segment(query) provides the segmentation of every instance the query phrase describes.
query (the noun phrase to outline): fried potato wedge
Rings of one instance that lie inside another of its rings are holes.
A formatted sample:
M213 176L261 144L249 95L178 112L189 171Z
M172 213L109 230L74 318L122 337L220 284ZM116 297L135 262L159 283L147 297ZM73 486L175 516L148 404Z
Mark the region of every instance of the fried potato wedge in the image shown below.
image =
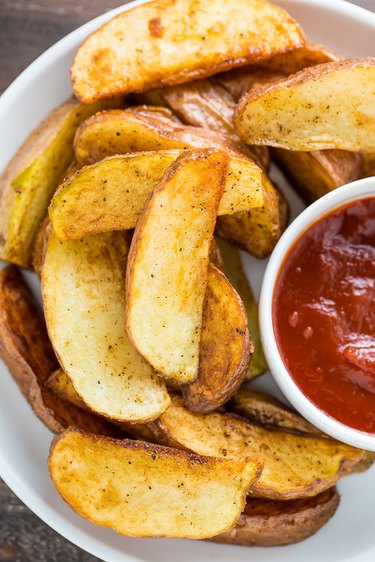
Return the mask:
M98 433L117 437L124 434L106 420L100 418L89 412L85 412L58 398L45 385L45 381L58 364L48 337L44 320L35 305L32 296L19 271L12 265L0 271L0 355L23 394L37 416L52 432L58 433L68 426L72 426Z
M317 150L310 152L294 151L277 148L272 148L272 157L285 173L293 187L308 201L312 201L335 189L340 186L358 179L363 176L363 164L361 155L355 152L351 152L344 150Z
M143 211L136 226L130 250L126 278L126 325L128 333L135 346L160 375L170 378L180 383L188 383L197 379L199 360L199 343L201 331L203 303L206 290L209 253L219 204L224 188L224 183L228 168L228 158L225 153L212 150L191 151L181 156L168 168Z
M288 500L313 496L333 486L339 478L350 473L355 465L364 458L365 452L330 439L289 433L285 431L266 429L231 414L215 412L203 415L191 412L185 408L176 400L158 419L148 425L154 433L155 437L161 444L188 450L197 454L221 457L234 458L252 456L260 459L264 464L262 475L252 488L252 492L259 497L282 500Z
M305 40L301 28L283 9L261 0L239 0L235 3L229 3L224 0L157 0L126 11L111 20L87 38L78 51L71 70L72 85L76 96L86 103L124 93L141 92L152 88L181 83L208 76L234 67L253 63L302 46Z
M32 260L32 265L35 272L40 279L44 261L45 253L49 237L51 230L51 225L48 213L40 224L35 240L33 249Z
M323 527L335 513L338 507L340 498L336 488L331 488L313 497L287 501L278 501L259 499L248 499L244 510L236 524L233 528L218 536L209 540L220 543L262 547L279 546L297 543L313 535Z
M202 413L210 412L225 403L236 391L243 381L248 370L253 350L253 344L248 328L247 316L242 301L224 274L211 264L208 270L206 291L204 301L201 334L199 349L199 366L197 379L193 382L182 387L185 404L190 410Z
M375 58L364 58L360 59L349 59L308 68L275 84L254 90L242 97L236 109L235 116L236 129L246 143L273 146L296 151L307 151L327 149L340 149L352 151L373 151L375 147L375 109L372 102L375 78ZM353 90L353 82L357 86Z
M40 223L45 215L53 193L58 186L73 156L73 140L76 129L80 123L94 113L106 107L118 107L121 102L101 102L91 105L83 105L71 98L52 112L46 118L28 137L5 169L0 178L0 258L27 267L31 265L33 245Z
M183 152L182 150L171 150L128 154L110 157L81 170L61 185L55 194L49 209L49 214L55 232L60 239L74 239L101 232L131 229L135 227L143 208L155 187L161 180L165 171ZM217 213L224 215L260 207L264 201L264 174L258 166L250 160L230 156L229 161L228 172L225 178L224 191Z
M303 46L286 53L274 56L267 60L260 63L261 67L267 68L273 71L281 72L287 75L294 74L303 69L321 64L338 61L343 59L343 57L324 45L311 42L306 42Z
M204 457L156 445L128 440L120 441L69 430L53 441L49 461L49 471L57 490L64 500L81 516L95 524L111 528L124 535L135 537L156 537L207 538L229 529L235 523L244 507L248 490L260 472L260 462L250 459L228 460Z
M228 137L211 130L195 127L190 127L178 122L167 108L136 106L125 110L111 110L98 113L85 121L77 131L74 142L76 159L80 166L91 164L110 156L135 152L162 150L213 148L225 150L238 157L251 156L242 142L236 142ZM245 154L241 154L241 150L245 150Z
M239 251L233 246L222 240L217 240L220 250L224 265L223 270L232 286L237 291L241 298L245 309L248 320L248 325L252 339L254 343L254 351L251 360L250 366L245 379L250 380L268 370L268 368L264 354L260 338L260 332L258 314L258 306L253 294L251 287L243 268Z
M227 409L231 412L237 414L253 423L259 424L267 428L275 429L276 428L297 433L319 436L324 436L319 430L296 412L292 410L273 397L269 395L244 389L240 389L227 404Z
M156 418L168 405L169 399L164 383L135 349L126 334L125 325L125 307L124 276L128 251L128 241L124 233L111 233L92 236L81 240L60 242L52 231L49 239L42 271L42 291L48 331L60 364L71 380L75 389L90 409L104 416L120 421L144 421Z
M216 232L217 236L235 245L241 249L261 259L269 256L287 225L289 214L289 210L287 202L284 196L270 181L265 175L263 181L263 190L264 204L260 207L256 207L247 212L235 213L228 215L218 217Z

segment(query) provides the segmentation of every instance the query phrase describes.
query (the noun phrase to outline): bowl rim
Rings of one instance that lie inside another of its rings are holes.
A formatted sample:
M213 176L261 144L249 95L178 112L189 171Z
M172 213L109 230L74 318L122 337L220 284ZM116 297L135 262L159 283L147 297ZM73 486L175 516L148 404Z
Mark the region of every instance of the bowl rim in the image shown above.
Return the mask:
M279 240L270 257L263 280L259 303L259 318L262 343L268 364L273 377L280 389L296 409L314 425L327 434L348 444L366 449L375 452L375 435L353 428L342 423L327 414L310 401L300 389L289 373L282 359L275 337L272 314L273 294L279 272L290 249L295 241L315 223L326 215L346 204L370 197L375 197L375 177L369 177L349 183L330 192L319 199L306 208L289 226Z

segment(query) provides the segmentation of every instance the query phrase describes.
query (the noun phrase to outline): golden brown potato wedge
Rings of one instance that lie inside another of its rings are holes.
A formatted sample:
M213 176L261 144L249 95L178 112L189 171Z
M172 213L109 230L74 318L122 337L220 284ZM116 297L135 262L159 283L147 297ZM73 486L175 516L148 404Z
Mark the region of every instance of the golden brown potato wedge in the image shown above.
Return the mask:
M260 63L260 66L274 71L281 72L288 75L297 73L299 71L305 68L321 64L338 61L343 59L343 57L324 45L311 42L306 42L303 46L292 51L280 55L276 55L267 60Z
M27 267L31 265L33 245L40 223L45 215L52 195L62 178L73 156L73 140L76 129L80 123L94 113L106 107L119 107L121 102L101 102L91 105L84 105L71 98L47 116L44 120L28 137L7 166L0 178L0 258Z
M363 169L362 157L359 153L342 150L323 150L308 152L294 151L277 148L272 148L272 157L285 173L292 185L307 201L312 201L337 188L345 184L358 179L363 175L362 169Z
M153 190L162 178L165 171L184 151L179 150L126 154L107 158L81 170L61 185L55 194L49 209L50 218L57 236L61 239L73 239L101 232L131 229L135 227L142 210ZM224 185L224 192L217 212L222 215L260 207L264 204L264 172L251 160L239 158L230 155L228 169Z
M288 545L302 541L314 534L324 526L335 513L338 507L340 498L336 488L331 488L313 497L287 501L278 501L259 499L248 499L244 510L236 524L233 528L218 536L211 539L211 541L221 543L263 547Z
M363 173L363 177L366 177L375 176L375 151L373 152L365 153L362 155L363 159L363 166L364 168Z
M0 355L23 394L37 416L51 431L57 433L62 431L64 427L73 426L101 434L120 436L124 433L105 420L88 412L84 412L78 408L55 396L45 385L45 381L58 364L48 337L44 320L35 306L32 296L19 271L13 265L0 271Z
M44 261L45 251L47 246L48 240L51 230L51 225L48 213L40 224L35 240L33 249L32 264L34 270L40 279L43 265Z
M254 350L248 372L246 376L248 381L268 370L260 338L260 334L258 314L258 306L253 294L252 290L243 268L239 251L233 246L222 240L218 240L218 244L220 249L224 264L223 271L227 276L231 284L241 297L248 319L248 325L252 339L254 343Z
M180 156L165 172L163 178L153 192L137 223L130 250L126 278L126 325L129 336L138 350L161 375L181 383L188 383L197 379L199 360L199 342L201 333L203 304L206 288L209 253L219 205L228 168L228 157L225 153L213 150L190 151Z
M187 82L194 79L206 77L231 68L260 61L278 53L283 53L304 45L304 35L298 24L281 8L260 0L239 0L235 3L217 0L157 0L129 10L115 17L87 38L76 55L71 71L72 84L77 97L86 103L124 93L141 92L152 88Z
M48 330L51 341L62 367L72 381L75 389L90 409L104 416L120 421L143 421L156 418L168 405L169 399L164 383L140 355L127 337L125 327L125 272L129 242L124 233L112 233L97 235L78 240L61 242L52 231L49 239L42 271L42 292Z
M80 166L91 164L99 161L109 156L134 152L166 150L205 148L216 148L232 152L234 156L243 157L240 150L245 150L245 155L249 156L246 146L241 142L236 142L228 137L207 129L187 126L179 123L168 109L153 107L136 106L122 110L113 110L100 112L85 121L77 131L74 142L76 159Z
M146 443L127 440L120 441L76 431L67 430L53 442L49 460L49 471L57 490L66 502L81 516L95 524L111 528L124 535L135 537L166 537L207 538L229 529L236 521L244 507L248 490L261 471L259 462L251 459L226 460L199 456L176 450Z
M267 257L272 251L287 225L289 214L288 204L284 196L270 181L266 176L263 180L263 190L264 204L260 207L256 207L246 212L236 213L218 217L216 229L216 234L221 238L237 246L241 249L261 259Z
M227 404L227 409L231 412L237 414L253 423L259 424L264 427L273 429L277 428L295 433L323 436L321 432L296 412L286 406L273 397L269 395L244 389L240 389Z
M351 472L353 467L365 457L365 452L330 439L304 435L297 435L286 431L266 429L231 414L215 412L203 415L191 412L175 400L169 408L156 420L149 425L157 440L162 444L188 450L203 455L232 458L252 456L260 459L264 464L264 469L260 478L252 487L252 491L256 496L270 499L287 500L313 496L333 486L339 478Z
M237 130L243 140L248 143L273 146L296 151L307 151L329 149L340 149L352 151L373 151L375 147L375 110L372 101L375 76L375 58L363 58L361 59L349 59L308 68L280 82L254 90L242 97L235 111L235 122ZM353 90L353 82L357 86Z
M253 350L253 345L248 328L247 316L242 301L223 273L211 264L208 270L206 291L203 306L203 312L201 334L199 349L199 366L197 379L193 382L182 387L185 404L190 410L202 413L210 412L225 403L236 391L243 381L248 370Z

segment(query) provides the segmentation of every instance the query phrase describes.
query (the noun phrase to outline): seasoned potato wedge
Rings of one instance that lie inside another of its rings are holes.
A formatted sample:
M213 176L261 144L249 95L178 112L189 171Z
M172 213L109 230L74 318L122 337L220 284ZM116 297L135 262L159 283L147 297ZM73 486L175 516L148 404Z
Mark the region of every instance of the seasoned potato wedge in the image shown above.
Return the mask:
M216 229L216 234L221 238L230 242L245 251L259 258L265 258L271 253L276 244L287 225L289 214L288 205L284 196L265 176L263 182L263 190L264 204L260 207L256 207L246 212L236 213L218 217Z
M292 51L278 55L276 55L267 60L261 62L259 66L289 75L294 74L303 69L321 64L338 61L343 59L343 57L324 45L311 42L306 42L303 46Z
M199 360L199 342L201 333L203 304L206 288L209 253L220 199L223 193L224 183L228 168L228 158L225 153L212 150L191 151L181 156L168 168L143 211L137 224L130 249L126 279L126 324L128 333L137 349L161 375L181 383L188 383L197 379Z
M230 68L256 62L304 45L304 36L298 24L281 8L260 0L239 0L235 3L217 0L157 0L129 10L115 17L87 38L76 55L71 71L72 84L77 97L86 103L124 93L139 92L156 87L187 82L193 79L205 77Z
M151 444L126 440L120 441L69 430L53 441L49 461L49 471L57 490L66 502L80 515L95 524L111 528L124 535L135 537L166 537L207 538L229 529L236 521L244 507L248 490L259 474L261 466L258 461L250 459L226 460L200 456Z
M72 145L75 132L79 124L85 119L94 113L106 107L118 107L121 102L100 102L90 105L83 105L71 98L47 116L45 120L30 134L8 165L0 177L0 258L27 267L31 265L33 245L40 223L45 215L52 195L62 178L73 156L73 149Z
M313 497L287 501L278 501L259 499L248 499L244 510L236 524L233 528L218 536L210 539L214 542L247 546L256 546L260 547L279 546L297 543L311 536L321 529L335 513L338 507L340 498L336 488L331 488Z
M72 426L101 434L116 436L124 435L118 429L107 421L89 412L85 412L63 400L57 398L45 385L45 381L58 364L48 337L44 320L35 306L32 296L19 271L13 265L0 271L0 355L23 394L37 416L50 430L56 433L61 432L65 427Z
M375 77L375 57L374 58L348 59L307 68L281 82L252 91L241 99L236 109L235 123L241 138L250 144L268 145L296 151L307 151L327 149L342 149L352 151L373 151L375 147L375 108L372 102Z
M142 421L154 419L168 406L169 399L164 383L140 355L127 337L125 327L125 305L124 278L128 249L128 238L122 233L111 233L92 236L81 240L61 241L51 232L42 269L42 288L44 307L49 334L60 363L72 381L75 389L90 409L104 416L120 421Z
M322 436L321 432L296 412L286 406L270 395L251 391L244 389L240 389L227 404L228 410L245 418L251 422L261 425L268 428L277 428L291 432L318 436Z
M241 142L236 142L228 137L207 129L187 126L178 122L169 110L162 108L136 106L125 110L103 111L86 120L77 131L74 142L76 159L80 166L91 164L109 156L134 152L181 149L210 148L224 149L238 157L243 156L240 150L244 150L249 157L246 146Z
M351 182L361 177L363 167L361 155L359 153L340 150L316 150L311 152L295 151L274 148L272 151L272 157L282 169L292 184L303 197L308 201L312 201L344 184Z
M203 413L214 410L228 400L236 391L243 381L248 370L253 350L253 344L249 333L246 313L242 301L223 273L211 264L208 270L206 291L204 301L201 334L199 349L199 366L197 379L193 382L182 387L185 404L190 410Z
M60 239L73 239L101 232L131 229L135 227L142 210L153 190L160 181L165 171L183 152L182 150L172 150L119 155L108 158L81 170L61 185L51 202L49 213L55 232ZM228 172L225 178L224 191L217 213L224 215L260 207L264 204L264 172L251 160L238 158L230 155L229 160Z
M231 414L215 412L203 415L190 412L175 400L159 419L148 425L154 433L155 437L162 444L189 450L198 454L231 458L253 456L264 462L264 469L260 478L253 486L252 490L255 495L264 498L286 500L313 496L333 486L339 478L351 472L353 467L365 457L365 452L330 439L303 435L298 435L283 431L266 429Z
M254 343L254 350L248 372L246 376L248 381L268 370L260 338L260 333L258 315L258 306L243 268L239 251L233 246L222 240L217 240L220 250L224 265L223 270L231 284L241 297L248 319L248 325L252 339Z

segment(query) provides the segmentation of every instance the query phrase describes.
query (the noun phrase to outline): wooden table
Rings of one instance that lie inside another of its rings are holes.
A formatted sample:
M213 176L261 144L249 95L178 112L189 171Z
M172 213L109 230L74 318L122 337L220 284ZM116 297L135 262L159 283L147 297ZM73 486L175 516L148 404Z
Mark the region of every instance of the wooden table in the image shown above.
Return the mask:
M51 45L71 31L99 14L126 3L126 0L0 0L0 92L4 91L19 73ZM23 505L0 479L0 562L93 562L98 559L85 553L61 537L38 519L30 510ZM355 0L354 3L374 11L375 7L375 0Z

